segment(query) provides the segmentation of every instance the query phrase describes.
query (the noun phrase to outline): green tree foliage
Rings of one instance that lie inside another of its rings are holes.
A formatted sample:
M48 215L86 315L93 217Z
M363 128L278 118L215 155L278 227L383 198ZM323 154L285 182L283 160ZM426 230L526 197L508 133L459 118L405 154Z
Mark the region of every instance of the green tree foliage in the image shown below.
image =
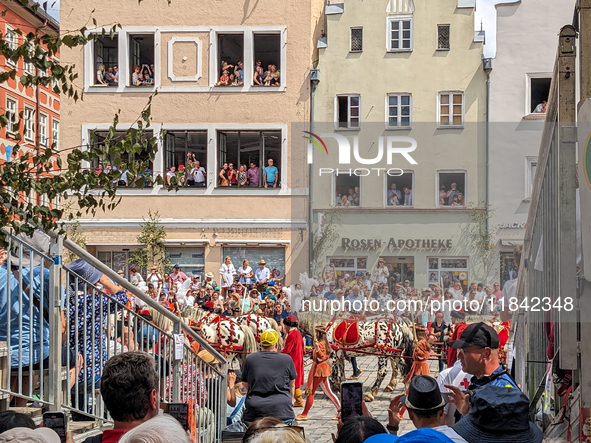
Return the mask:
M16 233L23 232L31 234L34 229L55 230L62 234L66 233L60 221L64 216L64 212L60 207L37 204L40 199L26 198L36 193L47 201L74 201L73 210L67 214L67 219L74 220L85 214L93 216L100 210L113 210L120 201L115 184L124 171L128 171L128 182L139 188L149 185L164 183L161 177L152 178L146 171L157 150L157 137L146 137L146 129L150 126L152 100L156 92L149 97L144 109L138 110L138 116L132 127L123 134L117 132L120 110L115 114L106 139L97 144L93 135L88 146L61 147L59 153L54 143L50 147L38 146L24 148L19 133L24 126L23 113L12 117L7 113L0 115L0 127L6 127L15 134L16 143L13 147L10 161L0 164L0 227L10 227ZM119 24L114 24L96 34L89 34L85 26L75 32L56 36L48 34L32 33L25 34L17 28L13 31L24 39L19 47L12 47L0 32L0 53L18 65L19 60L33 64L35 75L23 74L18 81L25 87L48 87L63 97L77 101L83 98L75 81L78 77L76 65L62 65L55 58L61 48L79 48L101 37L114 37ZM107 172L96 173L91 166L101 163L109 164L112 160L118 169ZM16 79L18 72L16 68L0 73L0 84ZM39 6L28 0L14 0L34 8ZM121 158L131 159L123 165ZM96 27L96 19L91 19Z
M325 264L323 258L329 250L333 250L340 236L339 227L340 229L341 211L336 207L334 207L329 210L324 211L324 225L320 234L317 230L312 233L313 237L313 252L312 256L313 260L313 275L320 275Z
M170 270L170 263L166 255L165 247L166 231L164 227L160 224L160 216L159 212L148 211L148 219L144 218L144 223L141 227L141 231L137 238L139 243L143 246L130 253L130 263L140 267L140 268L147 269L152 266L157 266L158 270L161 274Z
M476 260L480 260L485 274L482 278L486 279L493 269L498 265L499 259L499 253L495 246L492 233L495 229L491 228L487 229L488 222L493 216L495 211L490 205L486 205L483 201L476 205L470 204L468 207L470 211L469 215L472 222L469 232L470 245L475 253Z

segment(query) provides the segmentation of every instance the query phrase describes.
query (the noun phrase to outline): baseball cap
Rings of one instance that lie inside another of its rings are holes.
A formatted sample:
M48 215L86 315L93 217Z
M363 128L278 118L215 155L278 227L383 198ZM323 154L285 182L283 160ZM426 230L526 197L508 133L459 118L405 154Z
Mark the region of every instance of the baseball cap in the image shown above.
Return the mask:
M175 269L179 268L181 267L177 264L176 264L172 267Z
M363 274L361 272L357 272L356 275L356 276L360 276Z
M448 345L455 349L459 349L474 345L484 348L487 347L493 349L499 349L499 338L497 332L490 326L482 322L478 323L472 324L465 328L458 340L448 342Z
M17 427L0 434L0 443L18 443L22 442L33 443L60 443L60 438L56 432L49 428L42 428L32 429L21 427Z
M478 282L477 287L484 287L484 284L483 283L479 283Z
M261 345L265 347L268 347L273 346L277 343L279 338L278 334L275 330L271 329L265 331L261 334L260 341Z

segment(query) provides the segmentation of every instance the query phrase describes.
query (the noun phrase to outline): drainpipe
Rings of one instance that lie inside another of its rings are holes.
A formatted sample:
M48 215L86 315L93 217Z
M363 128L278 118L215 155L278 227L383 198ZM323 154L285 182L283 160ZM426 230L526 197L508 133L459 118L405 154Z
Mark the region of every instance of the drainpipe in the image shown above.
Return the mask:
M492 69L492 58L483 58L483 69L487 75L486 84L486 198L485 200L487 215L490 202L489 197L490 184L489 161L490 139L490 76ZM490 221L487 216L486 223L486 231L489 232L489 225Z
M312 158L308 159L308 152L306 157L309 162L309 213L308 217L309 233L309 276L313 277L313 162L312 162L314 150L311 150ZM314 117L315 95L315 91L318 84L320 71L316 69L312 69L310 72L311 87L310 100L310 132L314 133Z

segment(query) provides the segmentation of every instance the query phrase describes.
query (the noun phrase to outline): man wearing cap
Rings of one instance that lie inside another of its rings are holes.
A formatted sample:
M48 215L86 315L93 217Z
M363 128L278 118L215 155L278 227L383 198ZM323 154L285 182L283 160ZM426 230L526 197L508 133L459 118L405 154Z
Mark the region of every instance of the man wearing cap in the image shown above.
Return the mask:
M478 283L477 285L477 289L475 297L475 299L481 302L484 300L485 300L487 294L486 293L484 290L484 284L482 283Z
M431 428L445 435L452 441L456 443L466 443L466 440L459 435L456 431L445 424L444 408L448 403L449 399L447 395L441 393L440 389L436 381L432 377L425 375L419 375L412 378L410 383L407 395L399 395L394 397L390 404L388 411L389 419L388 430L392 435L397 433L400 420L398 413L402 405L407 408L410 419L417 429Z
M297 373L297 377L295 381L295 389L294 396L295 400L294 407L303 407L304 405L300 387L304 384L304 348L302 336L298 329L298 322L295 314L283 319L283 331L286 335L284 347L281 352L281 353L289 355L292 359Z
M174 272L169 275L169 282L171 286L175 283L181 284L182 283L188 279L187 275L185 273L181 272L179 264L175 264L174 267Z
M193 277L192 275L192 280L190 285L189 288L192 291L198 291L200 290L202 285L201 282L201 277L198 275L194 275Z
M257 284L257 288L259 292L264 293L267 288L267 285L270 279L270 270L266 266L266 261L263 259L261 259L258 264L259 264L259 269L256 270L254 275L256 284Z
M543 432L533 423L529 421L529 399L520 390L489 384L476 390L472 398L469 412L452 428L469 443L541 443L543 439Z
M458 358L462 365L462 370L473 375L468 391L474 391L486 385L490 385L520 390L518 386L505 367L499 363L499 338L497 332L487 324L481 322L469 325L462 332L460 338L449 342L449 346L458 350ZM469 395L464 393L455 386L447 385L452 391L453 400L459 412L463 415L468 414L469 404Z
M362 280L361 282L362 274L361 272L357 272L355 276L355 279L351 281L348 285L349 288L353 288L354 285L358 285L360 287L364 286Z
M248 425L258 418L267 417L277 417L288 424L292 423L295 417L292 405L292 399L294 394L297 375L294 363L290 356L277 352L278 333L271 329L262 333L260 339L261 351L247 355L242 373L243 386L246 390L245 410L243 416L244 423Z

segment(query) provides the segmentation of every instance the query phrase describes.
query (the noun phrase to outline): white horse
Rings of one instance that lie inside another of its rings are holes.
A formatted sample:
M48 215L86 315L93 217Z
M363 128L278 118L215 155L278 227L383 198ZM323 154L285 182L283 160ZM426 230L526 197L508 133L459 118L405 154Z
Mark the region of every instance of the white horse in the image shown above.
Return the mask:
M260 314L251 313L234 318L232 319L234 320L243 326L249 327L253 334L258 345L258 350L260 350L260 338L262 333L267 330L272 329L279 333L278 349L283 349L283 339L281 336L281 331L276 321L272 318L266 317Z

